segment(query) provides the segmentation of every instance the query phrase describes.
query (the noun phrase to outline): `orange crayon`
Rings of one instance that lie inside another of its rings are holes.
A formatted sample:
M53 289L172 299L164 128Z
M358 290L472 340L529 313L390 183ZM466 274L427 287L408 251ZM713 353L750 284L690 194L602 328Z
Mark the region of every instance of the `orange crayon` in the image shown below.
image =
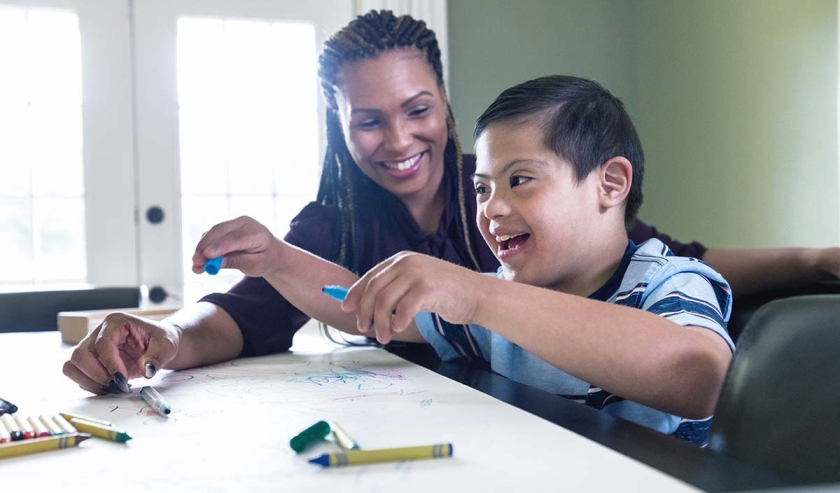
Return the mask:
M39 438L46 437L51 435L50 431L42 421L36 416L29 416L29 423L35 431L35 436Z
M0 420L0 444L8 443L11 442L11 436L10 432L6 427L2 420Z

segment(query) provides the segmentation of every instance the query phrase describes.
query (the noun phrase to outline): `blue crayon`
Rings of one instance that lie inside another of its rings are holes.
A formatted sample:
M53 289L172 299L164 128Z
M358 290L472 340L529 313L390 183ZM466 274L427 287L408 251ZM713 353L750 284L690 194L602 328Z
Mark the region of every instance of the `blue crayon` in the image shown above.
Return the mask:
M339 302L343 302L345 299L348 292L348 288L336 285L328 285L322 287L322 292L323 292Z
M224 256L220 256L215 258L207 260L204 266L204 271L211 275L216 275L221 268L221 264Z

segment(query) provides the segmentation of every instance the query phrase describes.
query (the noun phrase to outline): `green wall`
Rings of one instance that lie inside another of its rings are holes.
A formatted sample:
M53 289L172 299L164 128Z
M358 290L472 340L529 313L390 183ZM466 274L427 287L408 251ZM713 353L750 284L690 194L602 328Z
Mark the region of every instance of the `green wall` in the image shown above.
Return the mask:
M640 132L646 154L645 202L640 216L680 240L697 239L713 247L749 247L794 245L819 246L840 244L840 204L838 198L837 113L837 0L731 0L521 1L449 0L450 93L465 149L471 148L470 128L476 117L501 90L515 83L547 73L569 73L594 78L624 100Z

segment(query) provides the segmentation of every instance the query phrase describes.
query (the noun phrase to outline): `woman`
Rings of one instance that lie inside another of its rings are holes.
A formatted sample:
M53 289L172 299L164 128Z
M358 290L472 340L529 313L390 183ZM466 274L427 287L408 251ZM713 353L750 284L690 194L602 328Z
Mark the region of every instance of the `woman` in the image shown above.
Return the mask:
M358 18L327 40L320 61L320 76L327 103L327 148L317 201L309 204L293 221L284 242L275 239L266 228L247 217L221 223L209 231L196 248L193 270L199 274L206 259L225 254L223 267L239 269L248 276L226 293L212 294L160 322L117 313L111 314L77 347L63 372L91 393L127 391L126 380L140 376L151 377L158 368L178 369L210 364L238 357L288 350L295 332L309 319L262 278L286 248L297 247L333 261L360 275L398 251L413 250L486 272L495 270L498 264L475 227L475 201L464 193L471 188L474 156L463 156L444 88L440 54L434 33L421 21L383 11L373 11ZM678 255L701 257L724 275L738 294L836 276L840 269L839 249L707 250L698 243L683 245L639 222L631 229L630 238L638 243L655 236L667 243Z

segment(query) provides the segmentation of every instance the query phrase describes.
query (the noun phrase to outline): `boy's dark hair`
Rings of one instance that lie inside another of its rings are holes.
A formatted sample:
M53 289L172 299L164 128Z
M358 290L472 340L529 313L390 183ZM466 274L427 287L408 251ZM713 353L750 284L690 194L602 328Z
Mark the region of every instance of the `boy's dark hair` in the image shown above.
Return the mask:
M536 124L543 129L545 146L574 167L576 180L580 182L593 171L613 157L622 156L629 160L632 165L632 182L625 209L625 225L632 225L642 201L642 182L644 170L644 156L641 144L634 126L621 101L595 81L574 76L554 75L535 79L514 86L502 92L477 120L474 133L476 139L493 123Z
M398 209L399 205L391 203L398 199L376 184L359 170L347 148L337 112L336 93L338 89L340 72L342 64L375 57L384 52L395 49L416 48L422 53L435 74L439 85L443 91L443 70L438 42L434 33L424 22L407 15L397 16L390 10L372 10L363 16L359 16L326 40L319 61L319 74L326 101L327 146L317 199L320 204L337 207L340 213L331 260L359 274L363 266L359 265L361 252L365 249L365 236L370 218L382 216L382 211ZM464 188L461 181L463 167L461 145L457 135L451 107L447 103L447 117L448 137L444 153L444 165L447 169L453 196L445 199L456 204L458 227L466 260L477 270L479 265L474 255L468 232Z

